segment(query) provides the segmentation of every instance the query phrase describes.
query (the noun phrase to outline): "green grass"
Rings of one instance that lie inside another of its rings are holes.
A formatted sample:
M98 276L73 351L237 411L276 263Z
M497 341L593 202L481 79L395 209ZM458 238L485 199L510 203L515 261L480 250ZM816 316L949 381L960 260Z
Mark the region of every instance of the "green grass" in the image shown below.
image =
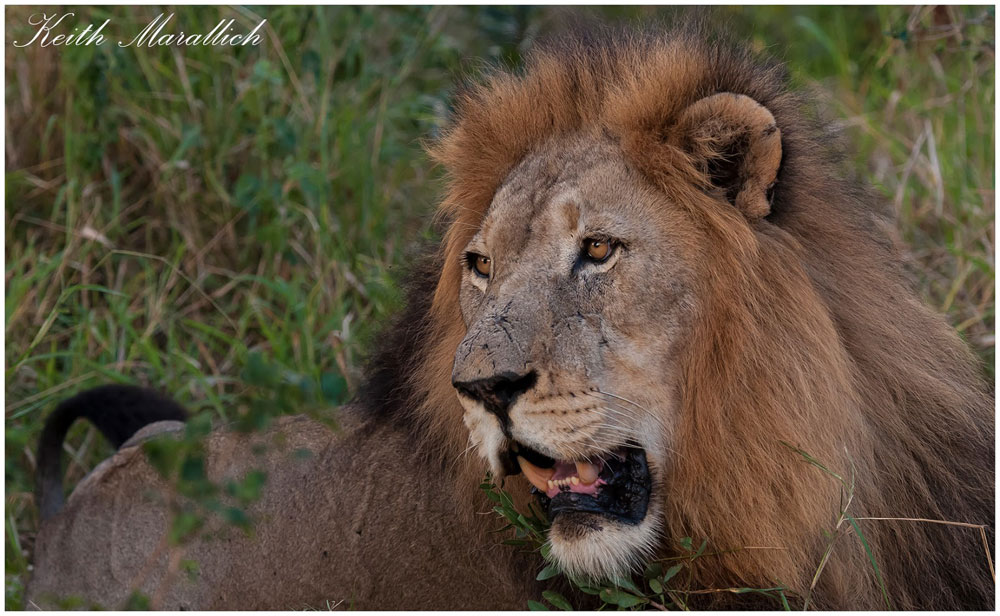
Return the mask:
M146 384L170 392L195 413L260 423L274 412L321 412L347 399L358 384L360 363L376 328L400 303L395 274L415 241L431 234L429 219L441 183L419 146L441 124L456 75L497 59L513 63L533 36L562 21L562 9L281 7L246 9L177 7L174 20L190 31L208 31L219 19L233 17L245 29L267 16L268 40L258 48L219 48L7 47L6 70L6 520L6 606L18 607L38 517L33 498L34 448L46 410L77 391L108 381ZM903 238L913 247L912 276L928 303L943 311L983 359L986 373L994 373L993 8L939 8L723 8L734 29L759 48L787 60L797 84L811 91L856 148L850 159L857 173L875 184L896 208ZM73 484L110 452L93 429L80 425L67 438L67 484ZM112 19L111 34L137 33L159 9L74 8L81 23ZM7 42L25 37L28 8L7 8ZM670 15L670 10L617 8L605 12L624 17Z

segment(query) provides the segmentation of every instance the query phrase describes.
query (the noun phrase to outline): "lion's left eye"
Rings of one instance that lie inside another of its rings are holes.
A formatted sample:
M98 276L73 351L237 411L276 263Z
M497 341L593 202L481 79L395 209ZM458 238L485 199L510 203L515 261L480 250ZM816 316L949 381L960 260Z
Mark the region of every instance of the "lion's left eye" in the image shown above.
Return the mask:
M605 238L589 238L584 241L583 250L584 256L589 260L595 263L602 263L608 260L615 250L615 245L613 241Z
M475 253L470 252L466 254L466 259L470 267L476 275L482 278L489 278L492 268L492 261L489 257Z

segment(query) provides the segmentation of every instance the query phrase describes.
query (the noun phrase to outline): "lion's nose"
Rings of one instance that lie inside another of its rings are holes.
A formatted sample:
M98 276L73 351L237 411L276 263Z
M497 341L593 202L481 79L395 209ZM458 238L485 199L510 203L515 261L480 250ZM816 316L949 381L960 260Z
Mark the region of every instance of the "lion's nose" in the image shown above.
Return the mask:
M524 374L509 372L500 373L490 377L468 381L453 381L453 386L462 394L468 397L482 402L487 411L497 416L505 432L509 432L509 409L520 395L532 388L537 380L537 375L533 370Z

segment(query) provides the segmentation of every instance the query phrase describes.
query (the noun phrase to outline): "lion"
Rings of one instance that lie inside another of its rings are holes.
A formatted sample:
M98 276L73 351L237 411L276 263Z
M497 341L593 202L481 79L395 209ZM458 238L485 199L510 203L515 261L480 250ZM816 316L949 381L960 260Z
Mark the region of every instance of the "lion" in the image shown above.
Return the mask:
M743 607L747 596L710 589L779 587L821 609L993 609L993 397L970 351L941 316L924 306L903 276L904 257L885 207L874 192L845 177L806 101L789 89L783 67L709 35L701 26L661 32L613 31L563 36L533 49L522 71L495 70L457 93L453 118L428 151L449 177L439 214L446 227L442 240L413 271L407 307L372 358L365 387L342 412L339 432L307 418L284 418L262 435L219 429L206 442L208 476L223 481L262 467L269 477L259 502L251 506L253 536L221 531L178 547L163 539L170 512L169 486L150 466L137 443L183 430L182 422L158 422L144 428L78 486L63 508L43 522L37 542L29 605L51 605L52 597L73 595L107 607L119 606L137 588L167 609L295 609L300 607L521 609L546 588L559 588L587 606L564 582L535 580L543 559L499 544L498 523L478 485L488 469L522 508L536 502L552 521L547 540L551 560L572 577L604 581L631 574L647 560L678 557L682 538L708 542L703 556L688 561L692 606ZM80 403L75 413L113 425L126 410L88 411ZM198 576L178 575L181 558L198 562ZM986 550L977 530L951 523L988 526Z

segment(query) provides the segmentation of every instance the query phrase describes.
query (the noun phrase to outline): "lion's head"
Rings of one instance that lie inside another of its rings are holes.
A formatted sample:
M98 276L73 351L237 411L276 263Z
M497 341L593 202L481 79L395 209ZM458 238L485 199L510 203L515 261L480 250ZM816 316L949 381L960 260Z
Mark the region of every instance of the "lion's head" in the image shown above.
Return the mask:
M992 515L992 423L988 401L969 354L944 321L921 306L904 279L888 219L868 192L845 180L797 98L786 90L782 69L708 40L697 28L662 35L613 34L608 38L572 37L535 50L521 75L498 71L458 95L453 121L430 151L449 173L449 191L439 210L448 227L430 285L413 301L409 318L387 347L408 376L382 402L397 405L400 389L445 458L458 459L471 448L524 499L532 488L552 518L551 553L564 570L601 578L625 573L650 552L669 552L681 536L709 539L717 553L694 564L698 582L706 586L779 583L802 592L808 588L827 544L823 534L838 511L842 485L804 460L803 452L853 483L852 515L946 518ZM885 576L898 585L897 606L913 605L934 593L957 593L955 563L940 555L944 530L913 526L865 528L867 539L886 560ZM814 592L835 605L879 605L878 583L860 546L835 549ZM484 466L468 462L470 485Z
M498 475L522 473L540 492L554 518L551 536L553 553L568 570L579 573L618 575L641 553L652 547L663 520L662 487L678 411L678 363L696 307L698 232L693 222L629 166L614 141L599 134L571 134L544 144L519 163L500 186L479 228L463 249L465 264L460 285L460 308L467 331L455 354L452 380L463 406L472 442Z

